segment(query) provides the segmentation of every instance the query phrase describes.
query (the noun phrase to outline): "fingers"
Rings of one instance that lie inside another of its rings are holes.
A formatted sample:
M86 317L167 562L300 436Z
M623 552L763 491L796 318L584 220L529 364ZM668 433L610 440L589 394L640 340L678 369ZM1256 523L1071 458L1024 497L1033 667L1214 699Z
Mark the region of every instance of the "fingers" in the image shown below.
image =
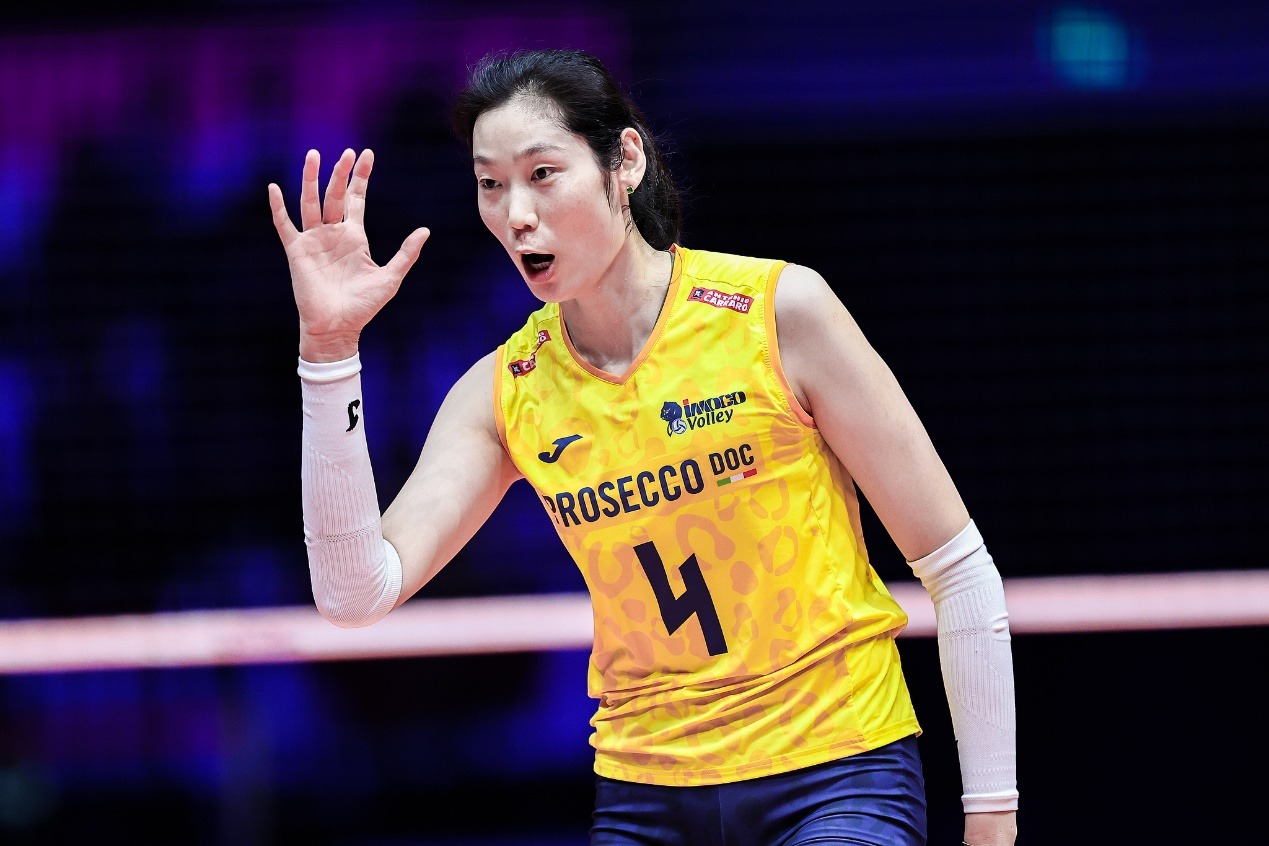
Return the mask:
M373 166L374 156L372 150L366 149L361 153L352 169L352 176L348 188L344 213L344 219L349 222L364 225L364 213L366 193L368 185L368 180Z
M399 283L417 260L421 250L430 235L430 231L426 228L419 228L410 234L403 242L401 247L385 267L393 279Z
M322 206L322 219L324 223L337 223L343 221L345 195L347 190L349 173L353 166L355 155L353 149L345 149L336 163L331 173Z
M303 169L300 207L302 227L305 231L321 224L321 208L318 196L317 180L320 161L320 155L317 150L310 149L306 155Z
M273 222L284 247L288 246L299 235L298 231L292 222L286 210L283 196L280 187L274 183L270 183L267 187Z
M311 148L306 155L303 168L300 204L301 227L305 230L345 220L359 224L363 224L366 191L373 164L373 152L367 149L357 158L352 149L345 149L333 167L323 199L319 201L317 184L320 166L320 153ZM299 233L289 218L280 190L276 184L270 184L269 193L275 226L286 247Z

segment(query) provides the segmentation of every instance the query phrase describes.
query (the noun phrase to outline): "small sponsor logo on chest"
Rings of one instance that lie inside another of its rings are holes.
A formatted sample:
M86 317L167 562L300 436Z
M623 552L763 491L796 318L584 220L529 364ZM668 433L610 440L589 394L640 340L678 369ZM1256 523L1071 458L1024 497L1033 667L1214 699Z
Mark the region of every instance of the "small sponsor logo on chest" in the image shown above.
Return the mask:
M730 294L716 290L699 287L694 287L689 295L688 301L704 303L715 307L729 309L746 315L751 309L754 301L752 297L734 293Z
M507 367L515 378L525 375L535 370L537 366L536 359L537 352L541 349L542 345L551 339L548 330L540 330L537 335L537 345L527 359L514 360L507 363Z
M710 425L729 422L735 413L734 406L746 403L747 397L743 391L737 391L696 401L685 398L680 403L666 402L662 405L661 416L667 423L667 434L671 436L682 434Z

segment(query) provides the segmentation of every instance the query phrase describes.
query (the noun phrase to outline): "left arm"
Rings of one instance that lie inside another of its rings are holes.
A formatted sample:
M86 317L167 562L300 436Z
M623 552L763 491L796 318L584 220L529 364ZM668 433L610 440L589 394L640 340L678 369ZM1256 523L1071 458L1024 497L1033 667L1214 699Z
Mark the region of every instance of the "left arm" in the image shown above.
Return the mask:
M932 596L939 622L940 659L960 755L966 815L965 840L975 846L1011 846L1016 836L1013 680L1002 581L943 462L897 380L822 277L808 268L789 264L782 272L774 299L781 362L797 401L812 415L826 442L854 479L898 547Z

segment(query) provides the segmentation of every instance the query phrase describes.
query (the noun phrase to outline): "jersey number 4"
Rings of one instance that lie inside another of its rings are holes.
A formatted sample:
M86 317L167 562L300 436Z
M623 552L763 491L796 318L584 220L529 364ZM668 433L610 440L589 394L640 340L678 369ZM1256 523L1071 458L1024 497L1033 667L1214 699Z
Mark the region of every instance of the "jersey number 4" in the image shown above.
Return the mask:
M652 542L646 542L635 546L634 550L650 583L662 617L670 634L676 632L693 614L697 615L709 654L718 655L727 652L725 637L707 585L695 555L691 555L678 569L685 586L684 593L676 598L673 593L662 559Z

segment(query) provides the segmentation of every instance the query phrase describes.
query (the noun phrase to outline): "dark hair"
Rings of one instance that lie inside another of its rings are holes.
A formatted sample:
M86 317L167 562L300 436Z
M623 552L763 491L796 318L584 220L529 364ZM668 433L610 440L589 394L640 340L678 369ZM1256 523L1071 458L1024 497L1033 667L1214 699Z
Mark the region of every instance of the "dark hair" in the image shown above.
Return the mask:
M651 246L664 251L679 239L681 224L680 198L667 166L640 110L625 94L602 63L591 54L570 49L507 52L487 54L470 70L466 87L455 98L450 115L454 131L471 151L474 124L481 113L505 103L518 95L538 96L553 102L563 127L587 141L604 174L606 190L610 188L612 175L622 162L620 135L627 126L636 130L642 138L647 162L645 175L638 189L628 197L632 223Z

